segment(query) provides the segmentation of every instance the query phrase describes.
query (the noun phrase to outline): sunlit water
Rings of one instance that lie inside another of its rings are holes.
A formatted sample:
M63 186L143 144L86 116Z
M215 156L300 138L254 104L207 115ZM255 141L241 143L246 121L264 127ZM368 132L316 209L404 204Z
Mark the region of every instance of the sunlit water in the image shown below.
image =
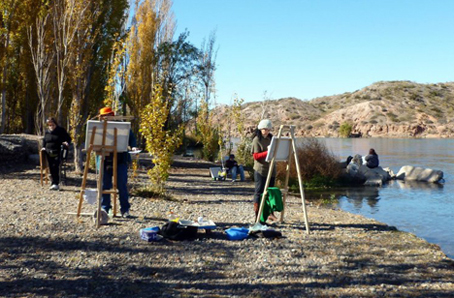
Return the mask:
M409 165L435 169L443 171L445 180L444 184L406 182L398 181L392 181L382 187L367 187L353 188L343 192L338 203L340 208L349 212L362 215L396 227L400 230L410 232L440 246L444 253L449 257L454 259L454 140L442 139L360 139L320 139L343 162L348 156L357 154L366 155L370 148L374 148L379 156L380 166L391 168L396 174L403 165Z

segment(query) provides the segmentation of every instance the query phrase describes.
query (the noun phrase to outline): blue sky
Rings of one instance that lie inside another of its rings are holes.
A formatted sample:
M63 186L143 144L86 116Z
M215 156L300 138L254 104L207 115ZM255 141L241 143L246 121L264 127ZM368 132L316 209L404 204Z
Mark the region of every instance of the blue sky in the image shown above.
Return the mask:
M303 100L355 91L378 81L397 80L408 80L420 83L434 83L454 81L454 0L391 0L387 1L367 0L173 0L173 9L177 23L177 35L186 29L190 32L189 41L199 48L212 31L216 31L217 60L216 85L216 102L230 104L234 93L247 102L264 100L264 91L267 98L276 99L287 97L295 97Z

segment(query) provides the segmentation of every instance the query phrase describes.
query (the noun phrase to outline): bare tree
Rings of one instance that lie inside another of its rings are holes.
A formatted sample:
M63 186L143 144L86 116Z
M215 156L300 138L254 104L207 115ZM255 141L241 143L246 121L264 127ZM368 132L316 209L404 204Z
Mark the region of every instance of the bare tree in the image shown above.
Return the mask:
M268 95L267 96L267 91L264 91L263 96L263 100L261 103L261 108L260 119L258 120L261 120L269 117L269 110L268 112L269 107L270 99Z
M214 88L214 74L216 67L216 62L217 51L214 50L214 46L216 39L216 34L214 30L210 35L207 43L204 42L202 43L200 59L201 59L198 73L199 75L205 90L205 94L204 94L206 102L209 104L211 94Z
M37 110L36 119L35 117L37 131L39 134L43 134L45 129L46 111L46 105L48 101L51 87L50 81L51 75L51 70L55 53L54 51L46 46L46 39L48 38L46 28L49 13L46 16L38 17L36 21L36 45L34 45L33 38L33 29L31 25L27 31L33 66L36 74L38 95L40 102Z
M62 115L61 111L64 100L63 95L64 88L67 78L67 68L74 54L74 47L70 47L75 39L75 35L78 30L85 13L88 6L82 5L77 6L77 0L57 0L54 4L52 12L53 20L53 28L55 49L56 61L56 69L58 93L57 106L57 112L59 123L62 119Z

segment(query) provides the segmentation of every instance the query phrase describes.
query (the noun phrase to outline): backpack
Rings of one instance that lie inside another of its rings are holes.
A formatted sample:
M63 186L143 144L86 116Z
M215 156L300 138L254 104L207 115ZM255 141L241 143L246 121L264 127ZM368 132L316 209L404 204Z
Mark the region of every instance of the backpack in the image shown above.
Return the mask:
M196 238L198 229L197 227L181 225L176 222L170 221L165 224L162 227L159 232L159 234L165 238L178 241L189 240Z

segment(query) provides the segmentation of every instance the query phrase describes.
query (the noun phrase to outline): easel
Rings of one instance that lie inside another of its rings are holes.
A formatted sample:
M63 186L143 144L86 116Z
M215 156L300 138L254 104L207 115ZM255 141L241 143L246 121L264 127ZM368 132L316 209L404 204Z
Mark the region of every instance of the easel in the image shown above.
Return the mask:
M47 185L49 180L48 176L49 174L49 169L47 161L46 153L42 150L39 151L40 167L40 181L42 187L43 185L44 179Z
M93 128L87 153L86 161L79 199L77 217L81 216L81 211L84 193L85 191L89 166L91 154L94 151L100 158L99 173L97 183L97 208L96 227L99 228L101 218L101 214L102 194L113 194L113 213L116 217L116 206L117 184L117 128L114 128L114 138L113 145L106 145L107 121L115 117L116 116L109 116L102 120L103 124L102 143L101 145L94 145L94 141L96 133L96 127ZM109 190L103 190L103 183L104 167L105 157L113 152L113 188Z
M275 148L273 152L271 161L266 182L257 218L256 223L260 223L260 218L263 212L267 190L269 186L273 171L276 161L276 157L279 147L281 141L282 131L284 127L290 129L290 140L291 146L289 146L289 151L287 157L285 161L287 163L286 170L286 175L284 185L285 188L282 190L283 209L281 213L280 220L281 224L283 221L285 209L286 198L288 194L288 185L290 173L290 166L294 157L295 163L298 179L300 192L302 201L302 205L304 216L306 231L309 235L310 232L306 208L304 194L303 185L300 172L299 162L296 153L296 149L294 132L295 126L291 126L281 125L277 136L274 141L276 141Z

